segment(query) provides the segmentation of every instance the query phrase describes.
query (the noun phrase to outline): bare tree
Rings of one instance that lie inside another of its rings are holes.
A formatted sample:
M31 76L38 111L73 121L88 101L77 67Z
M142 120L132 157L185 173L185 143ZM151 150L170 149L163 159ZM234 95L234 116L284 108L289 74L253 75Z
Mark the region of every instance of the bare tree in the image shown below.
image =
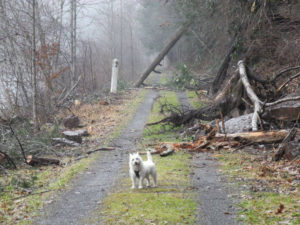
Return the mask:
M32 113L32 117L35 131L37 131L39 127L38 123L37 114L37 77L36 58L36 0L32 0L32 78L33 94Z

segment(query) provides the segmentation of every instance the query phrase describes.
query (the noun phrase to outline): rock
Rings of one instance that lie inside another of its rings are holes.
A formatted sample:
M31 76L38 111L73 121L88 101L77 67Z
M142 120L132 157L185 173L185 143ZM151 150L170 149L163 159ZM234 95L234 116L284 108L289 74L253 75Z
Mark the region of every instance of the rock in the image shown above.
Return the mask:
M52 145L57 146L65 146L78 147L80 144L74 141L69 140L65 138L52 138Z
M252 130L252 128L251 123L253 114L252 113L250 114L244 115L234 118L225 121L225 129L226 133L234 133L247 132ZM222 124L220 121L219 126L220 124L220 129L223 130Z
M65 118L63 122L64 126L70 129L79 127L79 125L80 121L78 117L74 115L70 116L69 116Z
M64 131L63 134L64 135L66 139L77 142L77 143L81 144L82 142L82 137L75 132L71 131Z

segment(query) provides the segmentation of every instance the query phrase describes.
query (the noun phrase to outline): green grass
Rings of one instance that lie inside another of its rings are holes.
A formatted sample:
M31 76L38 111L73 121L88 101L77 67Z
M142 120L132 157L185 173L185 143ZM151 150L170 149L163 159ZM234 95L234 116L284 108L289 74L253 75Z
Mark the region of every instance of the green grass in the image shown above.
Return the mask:
M195 91L186 91L186 94L189 100L189 101L193 108L197 109L198 108L205 106L205 103L204 102L200 100Z
M239 214L244 216L245 220L248 224L281 224L278 222L284 221L288 221L292 224L300 224L299 197L282 194L274 193L270 193L262 192L254 195L254 199L250 200L246 200L241 203L243 210ZM284 207L282 213L277 213L279 208L280 208L281 203Z
M299 187L298 191L287 194L275 192L244 192L243 194L245 198L240 204L241 208L240 214L241 220L247 224L280 224L281 221L287 221L287 224L300 224L300 200ZM250 155L242 152L238 153L230 153L223 151L215 157L222 162L222 171L233 179L238 178L243 178L243 182L238 185L244 185L251 186L253 181L263 181L270 188L281 185L283 189L287 183L281 181L284 179L279 175L271 173L263 176L261 171L259 162L255 162L255 156ZM284 206L282 213L276 213L280 207L280 203ZM281 171L283 175L285 171ZM253 185L257 185L254 182Z
M179 140L175 132L180 129L180 128L181 127L175 128L170 125L166 124L158 124L156 125L150 126L145 129L144 130L144 139L150 141L156 140L157 141L177 141ZM160 113L161 105L162 104L166 103L176 107L177 106L179 106L179 104L177 96L175 92L167 91L161 91L160 93L161 97L153 105L151 113L148 119L147 123L151 123L159 121L164 118L166 116Z
M21 172L26 174L27 178L28 177L36 176L35 181L31 188L35 189L35 193L43 193L41 194L31 195L24 198L13 200L20 195L18 190L16 186L9 185L5 186L4 193L3 191L0 195L1 202L0 207L0 224L32 224L32 217L38 215L38 209L41 208L52 193L52 191L58 190L66 187L66 186L75 175L85 170L90 163L95 159L96 154L95 156L90 158L84 159L76 163L57 171L57 170L54 171L52 167L48 167L43 169L43 171L38 173L34 168L29 170L23 171ZM19 177L24 176L19 170L15 176ZM9 179L5 182L11 183L9 180L12 178L6 178ZM20 219L16 221L16 217ZM19 204L22 203L22 206Z
M168 75L163 73L162 75L161 73L160 80L160 84L164 86L168 86L170 82L169 77L168 79Z
M189 155L182 153L177 153L165 158L157 156L153 157L157 167L159 177L158 178L158 188L131 189L131 182L128 178L120 182L123 184L120 188L106 198L104 202L104 207L99 215L95 215L92 221L92 224L97 224L103 220L105 225L114 224L185 224L194 224L195 220L194 213L196 209L196 204L192 199L193 193L188 191L190 186L189 177Z

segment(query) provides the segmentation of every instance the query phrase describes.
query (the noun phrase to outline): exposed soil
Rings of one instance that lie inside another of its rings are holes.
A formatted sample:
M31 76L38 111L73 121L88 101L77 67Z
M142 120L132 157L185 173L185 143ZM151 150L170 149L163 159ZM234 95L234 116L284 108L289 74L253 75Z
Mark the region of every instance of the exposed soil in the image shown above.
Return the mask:
M80 175L74 180L69 189L60 194L60 196L53 202L44 207L41 211L41 217L36 220L34 224L52 225L55 224L66 224L70 225L85 224L85 221L91 216L93 212L99 205L117 181L121 170L125 167L128 159L128 152L134 150L136 141L141 135L149 113L151 109L153 102L157 95L156 91L149 91L143 103L139 107L132 120L124 130L121 136L114 142L116 146L118 146L116 150L108 152L102 152L94 163L84 173Z

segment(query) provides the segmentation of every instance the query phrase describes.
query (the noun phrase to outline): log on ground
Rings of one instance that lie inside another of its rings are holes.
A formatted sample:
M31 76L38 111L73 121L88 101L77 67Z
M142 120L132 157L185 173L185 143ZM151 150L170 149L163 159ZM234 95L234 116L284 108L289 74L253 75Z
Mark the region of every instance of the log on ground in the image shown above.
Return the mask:
M249 132L245 132L230 134L216 134L216 137L226 137L237 141L241 141L255 143L277 143L281 141L288 135L289 131L290 130L272 130L268 131L261 131ZM297 129L297 131L298 133L300 129Z
M38 166L55 165L60 165L60 160L56 159L46 158L42 158L31 155L28 155L26 158L26 163L31 166Z
M69 140L65 138L52 138L52 145L55 146L65 146L78 147L80 144L74 141Z

